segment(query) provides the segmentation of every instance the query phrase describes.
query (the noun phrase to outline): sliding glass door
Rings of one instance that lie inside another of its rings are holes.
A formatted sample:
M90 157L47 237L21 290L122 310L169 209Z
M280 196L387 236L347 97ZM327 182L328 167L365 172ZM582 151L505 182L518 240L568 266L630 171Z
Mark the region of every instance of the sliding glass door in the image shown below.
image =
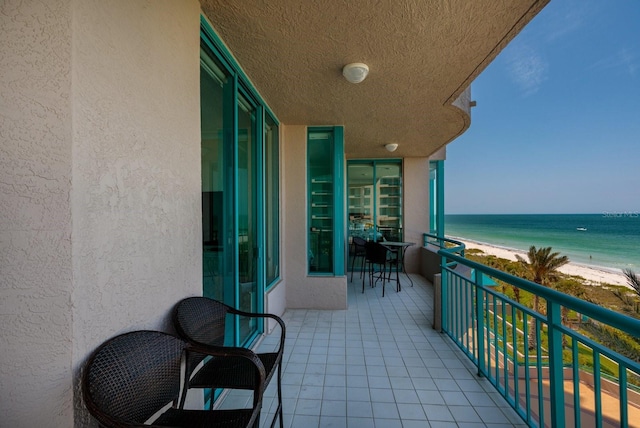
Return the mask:
M203 295L220 301L246 312L264 312L265 285L275 286L280 279L279 176L278 122L244 75L232 56L221 44L217 36L203 18L201 22L201 62L200 85L201 107L202 232L203 236ZM226 339L230 345L240 346L251 342L265 326L255 318L249 319L240 318L229 325Z
M347 172L348 188L348 205L349 237L358 236L370 241L402 241L403 237L402 222L403 213L402 206L402 166L401 161L391 160L353 160L348 162Z
M233 81L213 55L203 47L201 58L201 152L203 255L203 295L235 306L235 248L234 182L234 145L233 141L234 131L233 126L234 122L229 103L229 98L233 93Z
M255 107L246 97L238 95L238 163L237 167L238 175L238 190L237 194L238 202L238 233L239 293L239 309L249 312L258 312L258 306L258 199L258 152L256 142L256 132L257 128ZM247 340L257 328L257 318L245 318L240 321L240 342Z

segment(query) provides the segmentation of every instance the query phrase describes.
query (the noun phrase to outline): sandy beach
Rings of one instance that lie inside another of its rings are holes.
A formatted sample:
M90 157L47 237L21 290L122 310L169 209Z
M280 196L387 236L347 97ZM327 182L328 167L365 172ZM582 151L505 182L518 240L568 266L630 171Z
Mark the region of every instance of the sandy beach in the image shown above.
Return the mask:
M572 263L571 262L560 268L559 271L569 275L581 277L595 285L603 283L618 285L628 286L626 279L621 270L601 268ZM513 261L517 260L515 256L517 254L521 256L526 260L527 258L526 253L512 249L492 245L458 238L452 238L464 243L467 249L478 249L482 251L486 254Z

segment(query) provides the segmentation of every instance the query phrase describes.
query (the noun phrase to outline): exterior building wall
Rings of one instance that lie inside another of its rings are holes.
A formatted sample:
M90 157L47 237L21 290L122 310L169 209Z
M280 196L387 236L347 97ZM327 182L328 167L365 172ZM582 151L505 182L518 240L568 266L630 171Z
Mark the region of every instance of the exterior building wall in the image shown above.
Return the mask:
M308 255L307 246L307 159L306 154L307 126L282 125L283 147L281 157L284 181L283 188L283 201L281 210L284 227L282 231L283 251L283 272L286 283L286 308L333 309L347 309L347 276L310 276L307 272L307 259Z
M73 190L72 195L74 282L73 298L73 368L76 380L87 355L104 340L118 333L135 329L168 329L172 306L182 297L202 294L199 50L199 5L197 1L148 0L132 2L85 0L75 2L74 15L73 117ZM90 417L84 413L79 386L76 381L76 425L87 426Z
M121 331L145 328L168 328L170 309L180 297L201 294L201 251L199 77L199 3L195 0L176 2L171 0L130 2L54 0L41 3L9 0L0 5L2 72L0 76L0 189L0 257L1 375L0 426L95 426L82 406L79 382L81 368L89 353L101 342Z
M405 255L405 267L407 272L412 273L419 273L420 251L423 240L423 233L429 232L429 217L430 213L429 200L429 158L423 157L416 158L405 158L403 162L403 170L404 214L403 220L404 224L404 240L407 242L412 242L416 244L407 248Z
M0 3L0 57L2 61L0 82L0 427L72 426L73 421L71 360L72 322L72 256L71 210L72 168L71 61L72 55L71 0L52 0L45 3L8 0Z

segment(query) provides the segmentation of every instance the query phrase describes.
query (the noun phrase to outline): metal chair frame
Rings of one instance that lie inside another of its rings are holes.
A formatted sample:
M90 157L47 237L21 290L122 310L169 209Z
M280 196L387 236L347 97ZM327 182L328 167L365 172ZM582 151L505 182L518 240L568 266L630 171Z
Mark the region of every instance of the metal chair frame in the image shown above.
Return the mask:
M284 427L283 418L282 395L282 365L286 328L281 318L275 315L266 313L256 313L241 311L216 300L205 297L190 297L180 301L176 306L173 313L173 322L179 336L190 343L216 349L222 352L226 350L245 349L225 345L225 336L227 316L269 319L276 321L280 328L280 340L276 350L272 352L256 354L263 364L266 372L265 383L265 389L277 371L277 387L278 405L271 423L271 427L275 426L275 422L278 418L280 422L280 428ZM198 370L198 365L204 360L196 355L188 361L189 373L188 388L195 388L254 389L255 385L252 378L245 375L247 363L242 360L228 359L214 365L216 371L209 368L213 360L205 361Z
M92 353L84 367L82 378L82 389L84 402L91 415L104 427L138 427L142 426L161 427L165 426L190 428L219 427L233 427L244 428L257 426L259 422L266 374L263 364L255 353L244 349L223 353L209 347L191 344L179 338L164 332L141 330L122 334L107 340ZM183 408L187 387L185 380L186 362L191 354L205 355L218 360L233 358L245 360L254 384L254 394L253 407L228 410L187 410Z

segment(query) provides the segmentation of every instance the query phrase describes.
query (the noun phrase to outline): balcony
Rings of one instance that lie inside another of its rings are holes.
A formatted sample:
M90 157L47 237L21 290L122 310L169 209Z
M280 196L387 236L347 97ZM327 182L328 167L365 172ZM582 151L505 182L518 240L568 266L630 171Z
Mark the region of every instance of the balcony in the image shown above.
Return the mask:
M385 298L381 297L382 287L366 288L363 295L361 281L356 274L348 286L349 310L333 311L289 309L284 314L287 330L283 383L285 427L373 427L508 426L527 426L485 377L477 376L477 368L448 336L432 330L433 310L433 286L419 275L411 275L415 287L409 287L406 277L401 275L402 291L397 293L389 286ZM276 405L274 384L270 386L265 393L262 427L271 418ZM241 392L226 396L223 406L245 405L249 397ZM264 350L275 343L268 335L260 345Z
M640 331L640 321L624 316L464 259L462 247L439 251L444 260L442 286L434 286L419 275L411 275L414 285L381 297L381 287L362 289L361 280L356 276L348 286L349 309L344 311L288 310L284 315L288 331L283 383L285 427L298 427L550 426L613 427L640 426L640 366L638 356L626 357L587 337L562 325L560 315L563 307L580 312L603 324L631 333ZM487 286L487 278L494 278L539 294L547 302L548 314L543 315L514 302ZM271 419L275 406L275 388L271 385L265 394L263 421ZM233 392L224 399L223 406L243 406L250 397ZM442 303L442 334L432 328L435 300ZM530 327L538 339L535 348L525 347ZM274 339L267 336L260 345L264 349L274 346Z

